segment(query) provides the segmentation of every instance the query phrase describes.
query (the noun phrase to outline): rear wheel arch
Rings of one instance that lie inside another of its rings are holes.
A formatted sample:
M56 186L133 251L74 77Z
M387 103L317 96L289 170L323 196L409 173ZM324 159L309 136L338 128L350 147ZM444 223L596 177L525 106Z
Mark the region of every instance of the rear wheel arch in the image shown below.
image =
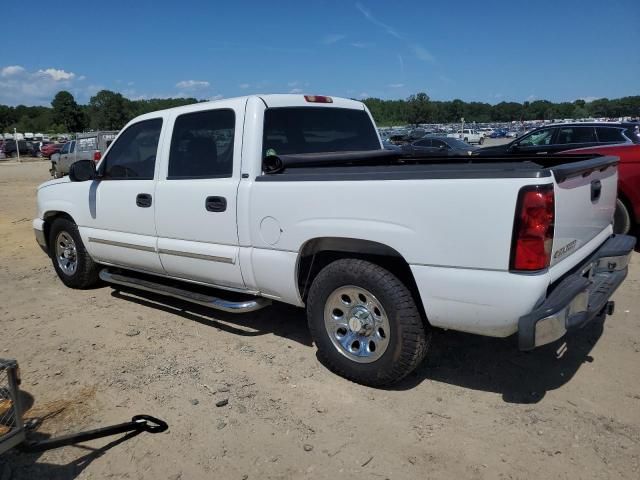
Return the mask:
M296 271L298 288L303 302L306 302L309 290L314 279L323 268L336 260L349 258L366 260L384 268L396 276L410 291L423 318L427 323L427 318L415 279L408 263L399 251L385 244L365 239L337 237L322 237L309 240L302 246L299 253Z

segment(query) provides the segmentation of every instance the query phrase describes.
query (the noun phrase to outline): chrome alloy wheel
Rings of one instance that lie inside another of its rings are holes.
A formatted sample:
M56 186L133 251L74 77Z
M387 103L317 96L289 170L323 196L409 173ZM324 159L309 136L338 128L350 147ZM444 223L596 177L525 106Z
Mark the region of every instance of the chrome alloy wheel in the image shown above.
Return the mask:
M391 332L388 318L380 302L367 290L360 287L350 285L338 288L329 295L325 304L324 315L325 328L333 344L339 352L351 360L360 363L369 363L375 361L381 357L387 349Z
M77 269L77 251L75 242L69 233L65 231L60 231L56 237L55 246L55 252L57 263L63 273L69 276L74 275Z

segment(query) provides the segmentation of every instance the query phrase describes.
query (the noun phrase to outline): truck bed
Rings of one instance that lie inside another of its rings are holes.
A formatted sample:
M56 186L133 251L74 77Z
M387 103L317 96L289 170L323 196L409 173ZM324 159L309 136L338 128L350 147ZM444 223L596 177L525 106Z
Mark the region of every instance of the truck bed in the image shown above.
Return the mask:
M255 179L259 181L321 181L366 180L441 179L455 178L464 179L489 178L538 178L551 177L552 171L558 183L568 178L597 170L603 170L617 163L618 157L591 155L533 155L529 157L520 157L515 162L513 156L480 157L416 156L409 156L390 151L376 150L375 151L313 154L286 155L267 157L264 161L264 174Z

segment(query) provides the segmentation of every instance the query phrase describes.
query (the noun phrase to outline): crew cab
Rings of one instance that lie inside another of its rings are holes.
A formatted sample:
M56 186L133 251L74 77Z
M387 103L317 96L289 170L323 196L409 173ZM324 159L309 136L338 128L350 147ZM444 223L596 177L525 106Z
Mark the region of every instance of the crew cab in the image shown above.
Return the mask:
M446 135L451 138L456 138L462 140L467 143L473 144L477 144L482 145L484 142L485 135L481 132L474 129L462 129L461 131L454 133Z
M231 312L250 312L276 301L306 308L309 327L322 361L338 374L365 385L382 385L397 381L413 370L427 354L432 328L444 328L497 337L517 335L520 348L528 350L554 341L613 309L610 297L625 278L635 238L612 234L612 218L616 202L617 156L536 156L521 159L402 156L402 152L384 150L367 106L352 100L322 96L260 95L206 102L145 114L126 124L97 165L91 159L72 163L69 176L39 185L37 196L37 217L33 222L36 240L50 257L61 282L72 288L89 288L101 280L117 286L149 291Z

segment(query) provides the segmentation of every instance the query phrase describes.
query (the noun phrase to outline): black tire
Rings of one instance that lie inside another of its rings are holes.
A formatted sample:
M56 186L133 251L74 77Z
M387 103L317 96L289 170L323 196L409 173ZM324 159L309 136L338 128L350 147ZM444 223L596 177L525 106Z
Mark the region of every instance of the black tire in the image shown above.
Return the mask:
M619 198L618 198L616 203L616 207L614 215L614 223L613 227L614 233L619 234L627 234L630 230L632 225L631 216L629 211L624 202Z
M432 334L424 321L409 290L397 277L387 270L375 264L360 259L342 259L333 262L321 270L312 283L307 300L307 315L310 332L318 350L318 356L323 363L334 372L354 382L370 386L382 386L401 380L418 366L426 355ZM360 363L349 358L334 345L325 326L324 316L325 306L330 296L338 288L351 285L365 289L375 296L387 314L390 330L388 343L384 352L380 357L370 363Z
M85 289L96 285L99 281L98 272L99 268L89 255L82 241L76 224L67 218L62 217L54 220L51 226L49 234L49 251L53 264L55 270L62 282L68 287L76 289ZM56 243L61 233L64 232L70 236L75 244L77 265L73 273L66 273L60 265L56 253Z

